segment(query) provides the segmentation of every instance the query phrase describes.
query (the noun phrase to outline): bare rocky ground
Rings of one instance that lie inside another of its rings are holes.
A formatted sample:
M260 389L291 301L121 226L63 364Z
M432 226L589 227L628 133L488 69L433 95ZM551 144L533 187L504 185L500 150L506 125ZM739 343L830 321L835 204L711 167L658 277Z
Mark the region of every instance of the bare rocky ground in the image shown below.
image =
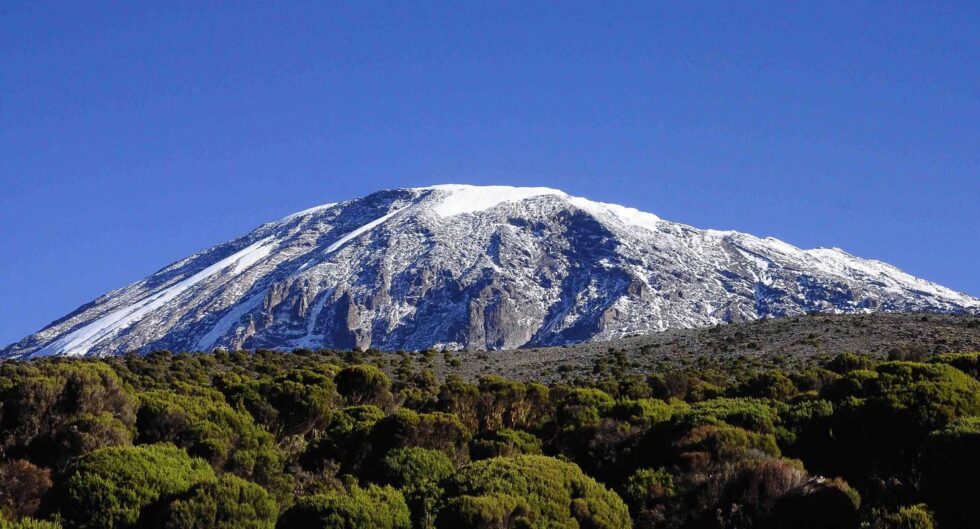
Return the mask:
M471 380L484 375L499 375L514 379L553 382L595 377L609 372L609 366L617 366L615 372L643 374L686 367L734 364L782 365L788 369L798 368L842 352L907 359L923 359L938 353L980 351L980 317L927 314L862 314L858 315L812 315L670 331L603 342L557 347L488 351L468 351L409 353L415 360L431 367L440 378L452 374Z

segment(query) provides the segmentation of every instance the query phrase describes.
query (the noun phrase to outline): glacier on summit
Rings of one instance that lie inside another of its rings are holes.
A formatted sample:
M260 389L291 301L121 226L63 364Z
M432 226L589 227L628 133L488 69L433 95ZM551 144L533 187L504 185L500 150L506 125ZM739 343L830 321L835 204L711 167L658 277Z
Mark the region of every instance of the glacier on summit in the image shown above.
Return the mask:
M382 191L351 201L314 207L264 225L242 237L183 259L130 286L106 294L0 352L3 357L104 355L165 349L174 351L247 348L350 347L417 350L432 347L491 349L567 344L677 328L817 312L929 311L955 313L980 313L980 300L913 276L885 263L855 257L837 248L802 250L782 241L735 232L697 229L624 206L596 202L549 188L452 185Z

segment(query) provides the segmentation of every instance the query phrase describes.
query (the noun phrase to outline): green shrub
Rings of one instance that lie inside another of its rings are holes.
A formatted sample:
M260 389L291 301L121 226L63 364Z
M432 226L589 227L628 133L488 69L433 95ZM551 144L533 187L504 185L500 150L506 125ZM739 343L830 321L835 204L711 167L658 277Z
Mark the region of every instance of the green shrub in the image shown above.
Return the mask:
M980 474L980 417L970 417L956 421L945 428L930 434L922 449L922 491L927 502L935 511L941 527L954 529L959 528L980 527L980 513L973 504L976 496L975 491L972 487L964 486L964 480Z
M282 477L282 460L273 436L254 422L253 418L242 410L235 410L225 403L222 394L212 391L194 389L184 393L158 390L140 394L141 405L138 414L139 441L143 443L171 442L187 450L190 455L207 460L214 468L232 472L242 477L250 478L264 485L275 487Z
M771 519L772 527L800 529L856 529L858 525L858 510L860 506L860 496L842 480L829 480L822 478L813 478L807 483L787 493L776 501Z
M301 459L303 467L316 471L322 471L331 460L339 463L343 471L349 473L357 473L370 451L370 435L376 423L385 417L384 412L375 405L363 405L344 408L334 415L322 435L311 441Z
M473 438L470 443L470 455L472 459L485 459L493 457L503 457L522 454L542 454L542 449L540 440L532 434L522 431L507 429L503 429L481 434Z
M275 525L279 512L275 499L260 486L232 475L225 475L214 481L208 481L197 484L186 493L172 500L164 510L159 525L163 529L272 529Z
M430 484L435 484L454 473L455 467L451 460L442 452L435 450L413 447L392 450L384 458L382 462L382 481L399 489L408 489L417 488Z
M614 401L612 397L601 390L592 388L572 388L560 399L557 406L556 420L561 429L572 430L597 424L605 413L613 407Z
M385 457L382 463L382 479L383 483L393 486L402 492L411 511L415 527L428 528L433 526L438 504L443 491L439 484L444 479L450 476L455 470L454 463L441 451L412 447L392 450Z
M786 400L796 394L798 390L792 380L780 371L766 371L755 375L740 385L737 391L739 395L750 397L764 398L780 400Z
M490 529L518 527L523 528L531 528L536 527L531 521L533 513L526 499L511 495L494 493L478 496L465 495L450 499L447 506L440 515L437 527L447 528ZM563 527L558 524L554 527Z
M352 484L347 492L340 491L301 498L281 515L276 527L282 529L409 529L411 525L410 511L401 493L393 488L370 485L365 489Z
M131 434L116 434L131 430L135 419L136 401L131 391L111 368L103 363L88 361L19 364L4 366L0 386L0 443L5 452L25 452L33 462L58 468L85 449L110 445L118 440L127 442ZM70 439L77 425L86 421L101 422L87 432L88 441L76 442ZM101 438L99 428L114 421L105 440Z
M656 469L639 469L626 482L623 492L623 498L630 507L634 515L639 515L642 511L652 509L674 498L677 494L674 476L664 468Z
M930 431L940 428L961 417L980 414L980 382L948 365L907 362L886 362L876 368L873 376L864 377L861 383L849 388L854 394L840 395L840 387L830 389L836 399L832 427L837 442L849 448L836 456L837 465L832 471L852 479L860 479L873 473L885 473L895 475L905 480L913 479L915 468L911 463L918 448ZM841 379L845 382L861 371L854 371Z
M761 434L738 427L724 424L707 424L693 428L674 443L673 446L680 460L694 466L709 462L735 461L756 457L778 457L780 452L775 439L771 434Z
M583 473L576 465L545 456L523 455L507 458L492 458L471 463L458 470L445 484L447 505L437 520L437 526L445 529L461 527L499 527L500 520L510 520L514 527L542 528L557 527L589 527L597 529L619 529L630 526L631 522L626 506L618 496Z
M621 400L616 402L608 413L609 416L619 421L627 422L631 424L647 426L667 421L671 418L678 409L676 403L668 403L658 399L638 399Z
M223 392L230 405L245 407L258 422L281 438L296 435L304 435L315 429L322 429L329 421L334 404L338 398L331 371L307 369L292 369L271 379L252 379L229 373L222 373L217 376L215 385Z
M182 450L171 445L159 444L146 446L103 448L82 456L73 466L65 481L61 504L63 516L70 522L70 526L82 529L108 529L134 527L144 508L187 491L198 482L215 479L212 469L205 461L191 458Z
M980 378L980 352L974 352L970 353L947 353L934 356L931 361L950 365L974 378Z
M24 518L16 521L11 521L0 519L0 529L60 529L62 528L61 524L55 521L39 520L28 518Z
M456 462L465 461L468 456L468 445L471 435L469 431L456 416L441 412L419 413L406 409L402 409L378 421L371 432L372 447L375 454L381 456L394 448L411 447L420 447L441 450Z
M835 372L841 374L857 370L864 370L871 369L874 364L873 359L867 356L850 353L841 353L826 364L827 369Z
M338 393L346 399L348 403L352 405L372 404L384 407L391 401L391 380L384 372L372 365L362 364L346 367L338 372L334 379Z
M675 419L678 423L690 428L701 425L725 423L761 433L774 433L779 422L778 412L766 400L750 398L716 398L694 403L689 409L678 414Z
M896 511L883 516L881 521L875 529L934 529L936 526L934 521L932 515L924 504L905 506L901 507Z

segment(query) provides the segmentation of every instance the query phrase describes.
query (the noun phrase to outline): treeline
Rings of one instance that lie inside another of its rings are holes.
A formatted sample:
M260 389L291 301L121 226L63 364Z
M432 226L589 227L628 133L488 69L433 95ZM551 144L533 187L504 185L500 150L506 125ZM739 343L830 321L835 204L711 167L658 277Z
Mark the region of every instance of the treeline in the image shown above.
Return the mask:
M434 352L422 355L297 350L191 354L156 353L99 360L48 360L0 363L0 528L455 529L789 528L954 529L980 527L973 480L980 474L980 354L943 354L919 361L887 361L846 353L794 371L758 366L719 368L700 366L642 375L607 376L608 365L593 380L547 385L488 376L472 383L451 375L440 381L430 368Z

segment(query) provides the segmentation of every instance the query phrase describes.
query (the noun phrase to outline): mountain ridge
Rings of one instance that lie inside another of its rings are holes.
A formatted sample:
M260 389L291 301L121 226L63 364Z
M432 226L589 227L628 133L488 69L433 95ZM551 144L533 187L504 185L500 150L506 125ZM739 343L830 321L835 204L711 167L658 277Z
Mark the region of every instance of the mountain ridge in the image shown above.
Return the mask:
M730 231L702 230L631 208L574 197L556 189L451 184L428 187L386 190L348 201L313 207L265 224L246 235L172 263L140 281L104 295L0 352L5 357L101 355L163 348L178 350L251 347L284 348L313 346L412 349L435 347L493 349L555 345L614 338L632 334L814 312L929 312L980 313L980 300L910 275L883 262L858 258L836 248L800 249L779 240Z

